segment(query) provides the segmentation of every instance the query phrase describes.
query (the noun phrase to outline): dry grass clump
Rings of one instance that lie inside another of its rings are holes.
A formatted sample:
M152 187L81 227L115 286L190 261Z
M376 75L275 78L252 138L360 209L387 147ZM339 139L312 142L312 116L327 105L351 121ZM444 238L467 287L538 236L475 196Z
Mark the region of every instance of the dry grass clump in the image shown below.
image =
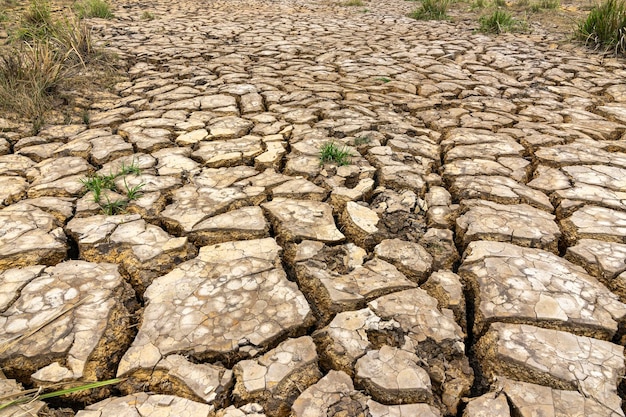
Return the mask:
M75 15L67 14L55 19L52 14L47 0L32 0L29 7L23 12L19 21L19 26L12 31L12 43L0 53L0 109L15 112L21 116L31 118L34 125L42 122L44 113L50 109L61 84L69 84L74 76L95 60L101 60L104 56L94 48L90 28Z

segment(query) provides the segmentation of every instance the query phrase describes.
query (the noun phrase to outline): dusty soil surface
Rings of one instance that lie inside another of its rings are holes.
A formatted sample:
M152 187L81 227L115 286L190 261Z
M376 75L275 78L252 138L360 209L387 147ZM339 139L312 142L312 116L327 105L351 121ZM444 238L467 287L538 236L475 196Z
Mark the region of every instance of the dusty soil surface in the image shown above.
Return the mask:
M328 2L290 0L218 1L201 2L115 2L113 20L92 20L94 35L128 70L109 95L93 95L89 102L89 124L49 124L33 137L28 123L0 118L0 396L35 387L122 378L119 384L2 410L0 415L153 416L516 416L521 415L622 416L626 295L626 66L566 42L557 29L494 37L475 33L476 21L418 22L405 16L415 4L394 0L367 3L367 11ZM346 164L320 163L320 151L331 144L345 153Z

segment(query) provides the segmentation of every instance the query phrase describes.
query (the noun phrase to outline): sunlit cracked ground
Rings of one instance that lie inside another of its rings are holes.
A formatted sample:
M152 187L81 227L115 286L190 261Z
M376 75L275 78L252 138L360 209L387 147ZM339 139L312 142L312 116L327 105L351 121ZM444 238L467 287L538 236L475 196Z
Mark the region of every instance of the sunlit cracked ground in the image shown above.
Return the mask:
M414 5L394 0L368 4L368 12L331 3L283 1L115 2L113 21L93 20L95 37L128 65L128 79L91 106L89 125L46 126L36 137L5 119L0 136L0 361L0 394L53 383L124 378L122 383L47 403L41 401L22 406L34 414L64 416L417 416L622 416L626 282L626 69L621 61L600 58L583 49L552 43L549 34L482 36L466 23L418 22L404 16ZM95 175L119 174L101 201L116 202L135 188L138 195L119 214L106 215L80 181ZM349 154L348 164L320 163L320 149L330 143ZM0 416L17 416L23 409L0 410ZM156 19L140 19L149 10Z

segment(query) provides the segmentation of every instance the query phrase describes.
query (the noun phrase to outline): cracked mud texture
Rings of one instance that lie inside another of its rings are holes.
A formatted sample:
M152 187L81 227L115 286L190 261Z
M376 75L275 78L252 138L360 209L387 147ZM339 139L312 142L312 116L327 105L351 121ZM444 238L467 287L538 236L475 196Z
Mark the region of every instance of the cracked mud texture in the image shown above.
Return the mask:
M0 393L9 393L57 382L64 385L122 377L120 384L28 406L32 415L123 416L292 417L533 416L623 416L626 295L626 68L623 63L562 42L536 26L531 34L485 36L470 21L417 22L405 16L415 5L399 0L367 1L367 10L326 1L278 0L137 3L113 0L114 20L90 20L95 40L118 56L127 78L89 100L89 124L44 125L36 136L25 122L0 120ZM105 215L80 181L92 175L114 175L132 166L141 172L122 173L102 197L122 201L128 189L140 187L140 194L117 215ZM320 161L320 148L330 143L347 152L348 165ZM26 411L14 408L0 411L3 417ZM153 21L140 18L145 10L155 15Z

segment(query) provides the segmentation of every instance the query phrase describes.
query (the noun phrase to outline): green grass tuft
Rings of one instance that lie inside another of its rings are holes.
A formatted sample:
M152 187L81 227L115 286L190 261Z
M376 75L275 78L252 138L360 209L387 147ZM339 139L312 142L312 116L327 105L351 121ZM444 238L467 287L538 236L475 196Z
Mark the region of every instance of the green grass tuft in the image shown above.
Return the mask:
M354 146L358 146L369 143L371 142L371 138L367 135L363 135L365 136L362 136L355 138L353 142Z
M116 187L115 180L119 177L124 177L130 174L141 175L141 170L137 164L133 161L130 166L123 163L117 172L106 175L102 175L96 174L80 180L87 191L92 193L94 202L98 203L105 214L110 215L119 214L125 209L129 202L138 199L142 194L142 190L146 183L142 182L132 187L129 186L124 178L124 191L126 195L124 199L111 200L106 193L106 190L115 191ZM106 202L103 201L103 196Z
M560 6L560 1L558 0L542 0L537 3L534 3L530 5L530 10L533 12L539 12L542 10L555 10L559 8Z
M340 166L349 165L352 156L349 149L345 145L340 147L334 142L329 142L320 147L320 162L322 165L326 163L335 163Z
M576 37L596 49L600 49L613 50L615 54L626 54L626 2L623 0L606 0L605 2L594 7L590 12L586 19L579 23L576 32Z
M483 16L479 19L479 31L486 33L493 33L497 34L505 32L510 32L521 31L525 29L525 25L524 23L513 18L511 14L501 9L496 9L491 14Z
M148 11L144 11L141 16L141 19L144 20L150 21L155 19L155 15Z
M483 9L489 6L489 2L486 0L474 0L472 4L471 2L470 8L471 10L482 9Z
M112 12L108 3L104 0L83 0L75 5L75 9L77 14L80 18L95 18L112 19L114 16Z
M409 16L417 20L443 20L448 19L447 11L450 4L450 0L422 0L420 6L416 10L412 12Z

